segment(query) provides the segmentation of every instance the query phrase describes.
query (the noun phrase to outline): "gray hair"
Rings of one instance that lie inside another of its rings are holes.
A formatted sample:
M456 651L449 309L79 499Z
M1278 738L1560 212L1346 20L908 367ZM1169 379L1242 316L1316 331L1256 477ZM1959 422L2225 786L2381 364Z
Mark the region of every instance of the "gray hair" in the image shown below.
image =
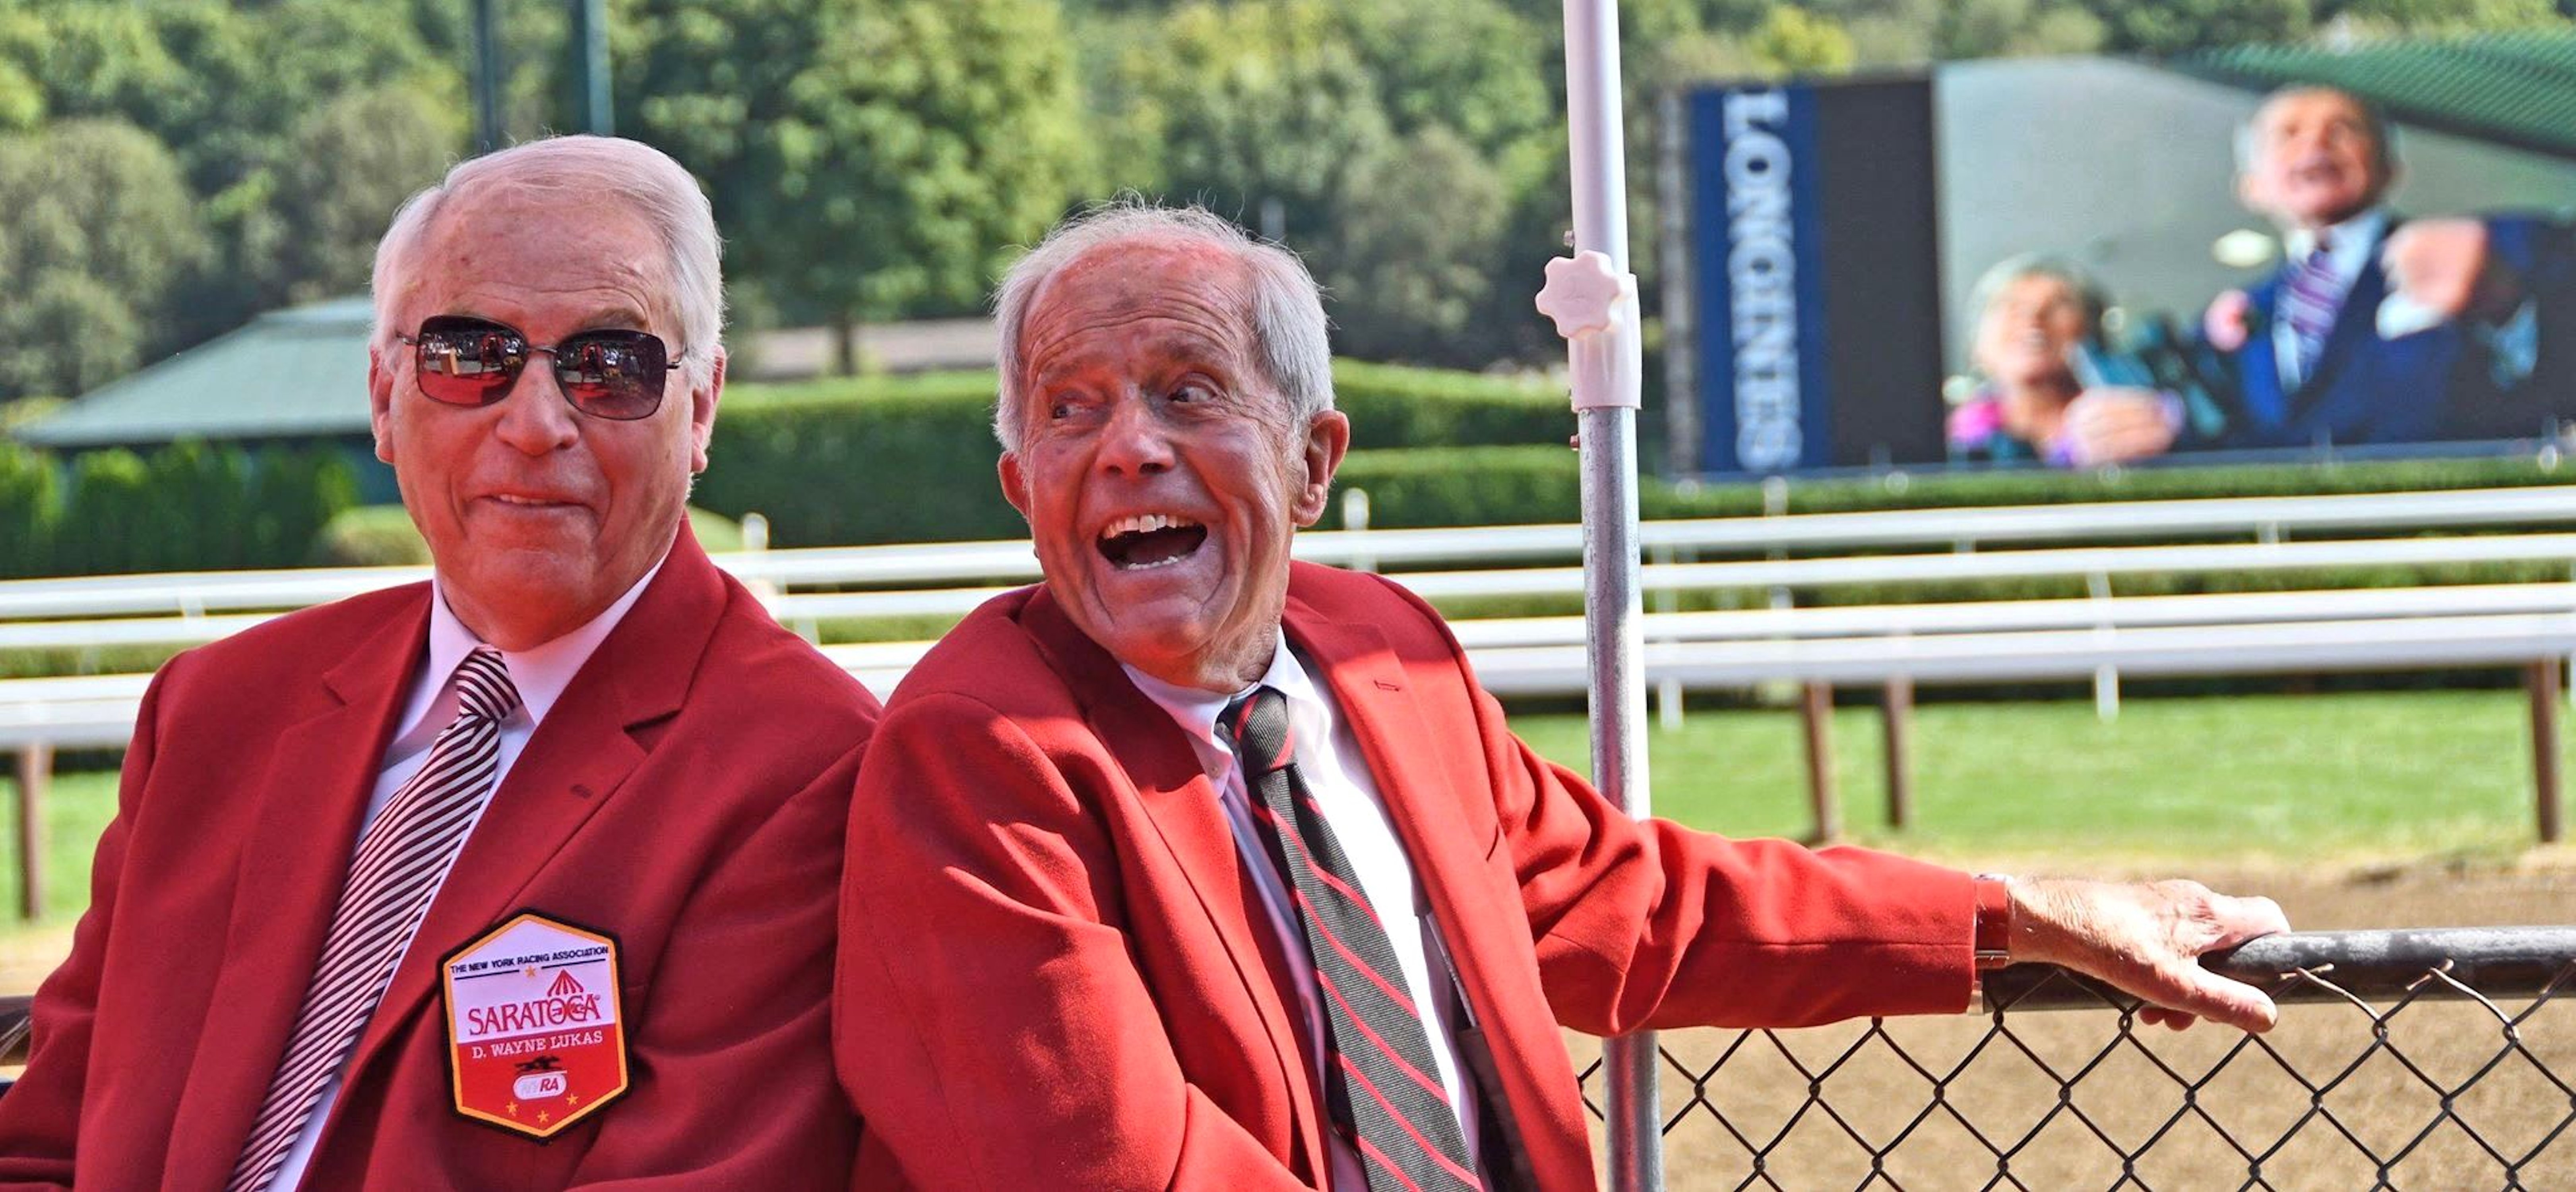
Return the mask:
M587 134L537 139L459 163L440 182L414 195L399 209L377 249L371 282L376 322L372 344L380 353L389 349L397 332L395 307L407 282L414 280L412 255L447 204L461 194L487 187L559 193L589 201L619 199L648 222L661 240L669 261L667 277L683 343L671 346L683 355L683 373L693 387L708 382L721 342L724 302L720 262L721 245L707 196L686 169L660 150L636 141Z
M2283 86L2267 94L2236 128L2233 143L2235 165L2239 174L2250 173L2263 155L2260 124L2264 113L2279 101L2307 95L2330 95L2339 97L2354 105L2373 141L2375 162L2383 188L2394 176L2397 163L2396 129L2378 106L2360 95L2331 85L2299 83Z
M1971 341L1994 303L2010 285L2025 278L2042 277L2064 284L2076 297L2083 308L2089 332L2099 333L2111 303L2107 289L2089 272L2070 258L2053 254L2033 252L2006 257L1987 268L1972 288L1969 308L1974 314Z
M1124 242L1189 243L1215 247L1242 262L1253 280L1250 319L1258 368L1284 397L1295 427L1333 408L1330 345L1319 288L1300 259L1284 247L1256 239L1231 222L1196 205L1166 209L1136 198L1102 204L1065 220L1006 271L994 300L1000 336L999 387L993 422L994 433L1006 452L1020 447L1023 360L1020 339L1033 299L1054 274L1093 251Z

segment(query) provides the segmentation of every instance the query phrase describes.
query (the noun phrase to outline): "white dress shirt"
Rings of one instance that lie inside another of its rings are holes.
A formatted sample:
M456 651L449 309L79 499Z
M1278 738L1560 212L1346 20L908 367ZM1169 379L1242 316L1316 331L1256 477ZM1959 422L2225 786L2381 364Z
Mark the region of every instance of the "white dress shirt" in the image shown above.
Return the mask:
M453 675L467 655L484 643L457 619L445 602L440 582L433 576L426 662L418 673L379 772L351 852L397 789L426 764L430 747L456 717L461 706ZM615 628L659 571L660 561L597 617L565 635L522 652L504 651L501 659L522 704L500 725L495 792L537 727L605 637ZM323 1128L335 1106L342 1076L336 1072L326 1083L270 1186L275 1189L295 1189L301 1182ZM475 809L466 829L468 840L489 799ZM436 881L442 886L448 871L442 869Z
M1279 647L1261 683L1284 693L1297 750L1295 764L1347 856L1372 907L1386 925L1409 995L1422 1014L1442 1087L1460 1114L1467 1154L1478 1158L1478 1127L1448 1018L1454 1011L1452 974L1406 853L1354 737L1326 691L1313 682L1292 650ZM1256 826L1244 778L1217 720L1234 697L1169 684L1122 665L1141 692L1173 716L1190 740L1222 802L1242 864L1258 890L1303 1012L1306 1056L1318 1090L1323 1089L1328 1026L1306 939L1285 883ZM1366 1190L1362 1157L1342 1134L1327 1130L1330 1189ZM1401 930L1408 913L1417 930Z

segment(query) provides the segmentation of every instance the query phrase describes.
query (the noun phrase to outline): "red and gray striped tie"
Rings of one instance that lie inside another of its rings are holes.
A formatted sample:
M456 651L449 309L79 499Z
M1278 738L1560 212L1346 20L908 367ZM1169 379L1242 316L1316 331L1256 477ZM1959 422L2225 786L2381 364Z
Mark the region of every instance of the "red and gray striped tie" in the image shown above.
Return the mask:
M1274 860L1290 880L1318 982L1322 988L1333 1056L1328 1072L1333 1113L1352 1136L1365 1164L1370 1192L1437 1192L1482 1188L1465 1147L1458 1113L1442 1085L1421 1014L1407 990L1385 927L1365 896L1349 860L1296 767L1285 695L1266 685L1230 704L1219 721L1230 732Z
M454 680L461 705L456 719L436 738L421 769L395 791L360 839L317 966L300 1009L294 1030L227 1186L231 1192L258 1192L269 1186L315 1108L324 1086L339 1073L424 915L437 886L496 783L500 724L521 704L497 649L479 646L458 666Z

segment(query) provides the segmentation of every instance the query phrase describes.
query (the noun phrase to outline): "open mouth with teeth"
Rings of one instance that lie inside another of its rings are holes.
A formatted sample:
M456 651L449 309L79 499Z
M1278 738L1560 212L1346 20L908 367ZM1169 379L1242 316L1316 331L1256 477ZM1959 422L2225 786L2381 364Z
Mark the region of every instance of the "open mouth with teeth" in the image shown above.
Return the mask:
M1169 515L1151 514L1120 518L1102 529L1095 545L1104 559L1120 571L1136 571L1174 565L1192 556L1204 543L1208 534L1204 525Z

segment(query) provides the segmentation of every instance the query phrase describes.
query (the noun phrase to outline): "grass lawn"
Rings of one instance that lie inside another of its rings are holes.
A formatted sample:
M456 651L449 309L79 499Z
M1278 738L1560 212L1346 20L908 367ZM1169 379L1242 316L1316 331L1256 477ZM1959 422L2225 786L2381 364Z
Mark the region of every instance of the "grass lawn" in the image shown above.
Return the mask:
M46 842L44 875L47 915L32 925L18 920L19 863L15 814L17 790L14 767L0 781L0 792L6 792L6 862L0 862L0 992L25 993L68 952L71 928L88 904L91 861L99 836L115 811L117 775L109 772L65 772L54 777L44 808Z
M2520 691L2439 691L2128 701L2115 723L2099 722L2089 702L1922 705L1913 724L1914 826L1900 835L1886 829L1879 720L1874 707L1838 711L1833 723L1835 775L1849 837L1974 866L2007 861L2188 869L2367 864L2434 857L2470 860L2507 859L2535 840L2527 707ZM1802 737L1794 709L1690 713L1679 732L1647 731L1655 811L1665 817L1729 834L1802 836L1810 829ZM1587 771L1587 725L1579 715L1516 718L1514 727L1546 756Z

